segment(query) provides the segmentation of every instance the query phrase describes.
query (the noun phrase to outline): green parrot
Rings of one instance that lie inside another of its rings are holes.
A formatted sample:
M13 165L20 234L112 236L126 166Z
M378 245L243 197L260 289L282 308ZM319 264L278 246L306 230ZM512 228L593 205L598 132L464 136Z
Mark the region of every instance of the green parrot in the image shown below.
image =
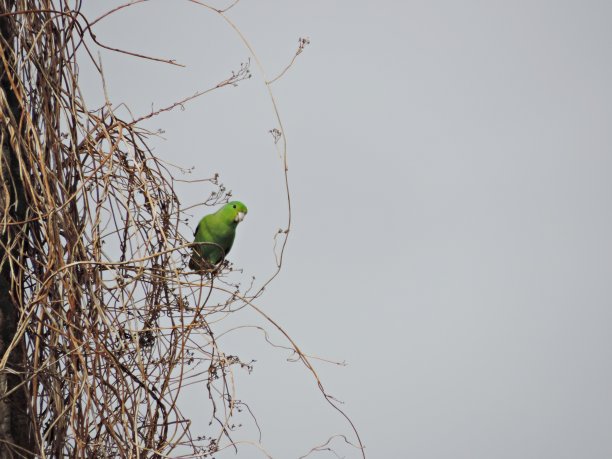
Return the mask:
M194 233L196 243L203 242L208 244L194 245L193 252L189 264L189 268L193 270L200 270L211 269L223 259L231 250L234 240L237 226L244 218L248 211L247 207L241 202L237 201L233 201L226 204L214 213L204 216L200 221Z

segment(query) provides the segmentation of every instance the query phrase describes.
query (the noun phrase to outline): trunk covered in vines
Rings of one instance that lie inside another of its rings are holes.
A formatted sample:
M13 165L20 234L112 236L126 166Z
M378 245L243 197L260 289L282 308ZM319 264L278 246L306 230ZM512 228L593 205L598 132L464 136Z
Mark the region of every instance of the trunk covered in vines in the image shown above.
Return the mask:
M13 16L9 14L15 12L16 2L11 0L1 0L0 6L0 86L0 172L3 184L3 191L0 198L0 354L3 360L0 369L0 458L29 457L38 450L31 440L31 429L26 387L25 334L15 341L21 308L23 287L24 243L28 227L26 222L27 204L22 176L29 171L23 168L25 159L20 156L19 139L23 134L23 112L19 100L17 78L15 70L17 63L15 51L16 37L16 24Z

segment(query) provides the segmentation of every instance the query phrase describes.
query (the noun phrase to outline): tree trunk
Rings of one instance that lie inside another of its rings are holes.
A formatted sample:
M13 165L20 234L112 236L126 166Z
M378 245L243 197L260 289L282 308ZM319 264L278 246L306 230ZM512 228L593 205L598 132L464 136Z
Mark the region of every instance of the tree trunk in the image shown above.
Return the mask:
M19 128L22 111L11 82L14 81L15 55L14 51L16 33L14 16L1 16L0 21L0 36L3 60L0 64L0 110L0 155L1 177L3 182L2 193L0 197L0 357L6 360L6 365L0 369L0 459L23 457L33 457L34 445L31 444L31 433L26 394L23 375L25 371L25 339L21 339L13 349L8 348L16 334L22 302L22 266L23 260L21 243L27 230L26 223L14 224L26 220L27 203L24 192L18 151L14 149L15 142L11 142L11 137L20 135ZM16 0L0 0L0 13L4 14L15 9ZM8 360L4 355L10 350Z

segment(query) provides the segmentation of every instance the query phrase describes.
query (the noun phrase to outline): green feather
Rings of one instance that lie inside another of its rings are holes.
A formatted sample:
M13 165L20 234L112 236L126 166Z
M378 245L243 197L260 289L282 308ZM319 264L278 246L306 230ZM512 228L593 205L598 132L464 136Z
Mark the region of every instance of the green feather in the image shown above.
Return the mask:
M194 246L191 258L189 264L189 268L193 270L202 270L211 269L225 258L230 251L234 241L237 226L247 213L249 209L241 202L237 201L233 201L228 203L214 213L207 215L201 219L194 233L195 238L194 242L199 244Z

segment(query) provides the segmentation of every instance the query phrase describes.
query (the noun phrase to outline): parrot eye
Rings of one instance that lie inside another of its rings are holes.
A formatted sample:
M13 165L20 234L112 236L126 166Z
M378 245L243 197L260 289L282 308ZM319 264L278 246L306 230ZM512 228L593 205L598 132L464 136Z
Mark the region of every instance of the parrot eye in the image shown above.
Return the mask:
M235 205L233 205L233 207L235 210L237 206Z

